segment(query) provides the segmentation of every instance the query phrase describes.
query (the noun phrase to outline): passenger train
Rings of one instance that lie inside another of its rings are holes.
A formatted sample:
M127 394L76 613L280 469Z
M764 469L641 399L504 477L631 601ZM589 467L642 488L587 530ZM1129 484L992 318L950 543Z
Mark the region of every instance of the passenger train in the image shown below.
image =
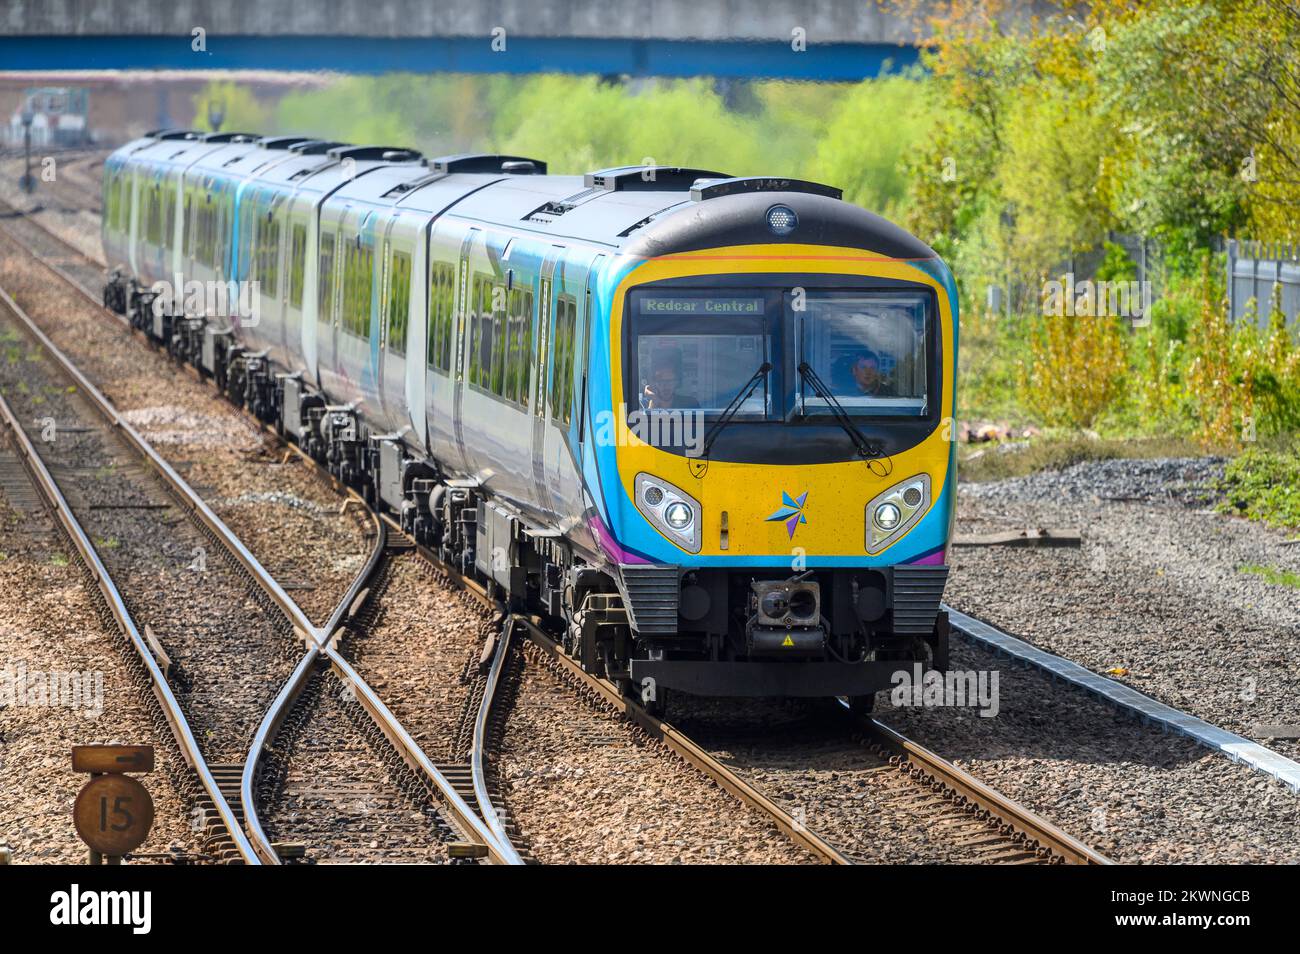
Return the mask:
M580 176L554 175L536 158L478 154L425 158L413 150L284 137L171 130L154 132L115 151L105 164L103 242L110 268L104 302L302 448L462 573L478 578L513 609L541 616L583 665L660 707L669 690L720 696L843 697L862 707L902 669L948 666L948 628L941 606L954 513L957 296L950 270L924 242L817 183L675 167L617 167Z

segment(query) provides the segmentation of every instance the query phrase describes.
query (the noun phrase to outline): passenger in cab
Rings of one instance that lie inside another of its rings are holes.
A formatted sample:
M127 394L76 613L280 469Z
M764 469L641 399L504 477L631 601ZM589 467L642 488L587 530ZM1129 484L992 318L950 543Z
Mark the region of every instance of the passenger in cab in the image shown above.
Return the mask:
M687 409L699 407L699 399L694 395L680 391L682 372L682 355L679 349L666 347L655 350L651 355L649 380L644 387L640 402L645 410Z

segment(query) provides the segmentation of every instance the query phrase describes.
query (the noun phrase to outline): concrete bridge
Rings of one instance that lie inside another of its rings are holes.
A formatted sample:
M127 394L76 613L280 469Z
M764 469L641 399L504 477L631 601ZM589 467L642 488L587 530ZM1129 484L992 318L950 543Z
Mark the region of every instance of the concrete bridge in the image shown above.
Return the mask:
M494 0L482 3L439 0L21 0L0 0L0 68L8 71L140 69L197 70L243 69L377 73L393 71L503 73L562 72L641 76L684 76L856 80L916 62L925 17L904 17L872 0Z

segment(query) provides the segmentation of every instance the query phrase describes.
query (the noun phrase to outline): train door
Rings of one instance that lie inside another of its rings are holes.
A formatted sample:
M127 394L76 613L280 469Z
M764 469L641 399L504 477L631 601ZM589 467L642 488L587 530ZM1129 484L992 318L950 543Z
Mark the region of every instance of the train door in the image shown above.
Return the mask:
M467 315L471 308L477 307L477 302L470 304L471 257L476 241L482 241L482 231L477 228L469 228L461 244L458 266L457 287L458 285L455 348L455 376L453 406L453 426L456 444L463 472L470 473L470 461L465 442L464 431L464 402L466 387L465 373L466 353L469 343L467 331Z
M597 256L589 263L566 262L562 278L557 273L554 330L551 347L550 424L546 429L546 479L551 500L557 512L576 520L583 510L581 491L582 444L591 425L585 415L589 329L592 316L590 289L603 256Z
M292 371L299 367L299 358L302 354L303 316L309 297L309 276L315 272L309 268L309 216L301 203L291 197L283 203L283 220L287 224L285 278L282 296L282 326L276 338L279 361Z
M143 191L142 184L143 171L139 165L133 164L128 169L125 178L125 186L128 198L127 257L131 275L140 275L140 260L138 249L142 226L141 208Z
M317 314L316 319L316 359L314 366L317 386L328 392L333 385L337 346L336 342L339 304L339 279L342 243L343 239L339 220L320 214L320 242Z
M534 379L532 402L532 459L534 491L539 507L549 513L554 513L554 504L546 482L546 434L549 415L549 378L554 327L556 284L563 288L563 246L552 246L543 263L540 274Z
M376 277L382 264L379 260L382 244L377 247L376 235L369 226L370 210L353 206L344 209L341 220L339 256L342 260L342 276L339 315L335 330L334 388L329 391L338 403L359 402L363 405L377 401L377 384L378 328L376 324L378 291Z
M318 383L317 371L319 316L324 304L324 289L328 279L332 295L332 274L328 274L333 265L333 236L330 240L331 257L328 264L324 261L322 239L323 234L318 197L299 192L291 200L296 216L300 216L307 228L307 240L303 278L303 304L299 339L289 338L290 353L297 345L307 380Z
M424 405L426 390L427 363L430 347L428 316L430 312L429 295L432 289L426 278L430 273L430 225L426 222L419 222L413 218L408 226L411 236L410 284L407 325L407 349L406 372L404 381L407 415L405 423L411 426L417 446L428 448L425 424L427 419Z
M460 269L462 241L457 223L436 219L429 231L427 278L427 329L426 333L424 419L430 453L440 461L451 462L458 457L453 411L458 363L457 336L460 303L457 298Z
M379 305L380 336L379 359L379 414L377 419L385 429L401 431L410 423L409 402L407 398L407 376L421 351L410 349L417 337L422 344L424 335L423 321L414 328L409 324L412 309L414 265L417 224L414 217L397 215L389 219L386 229L382 223L376 229L376 242L381 243L382 253Z

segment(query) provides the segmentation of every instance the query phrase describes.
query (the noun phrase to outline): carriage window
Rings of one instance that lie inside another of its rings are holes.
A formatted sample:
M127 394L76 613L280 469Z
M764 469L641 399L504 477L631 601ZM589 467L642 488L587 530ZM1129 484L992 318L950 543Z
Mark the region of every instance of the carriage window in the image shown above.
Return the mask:
M332 325L334 318L334 293L335 236L331 233L322 233L320 243L318 286L318 312L321 322Z
M508 353L506 365L505 397L527 408L529 400L528 388L532 349L533 293L530 289L514 289L509 294Z
M268 210L264 215L259 212L257 230L257 269L256 276L261 284L261 293L275 299L279 295L279 245L280 223L268 205Z
M163 218L164 226L160 243L165 248L170 248L173 241L174 233L176 201L176 190L169 184L164 181L163 190L163 203L164 213Z
M155 246L159 245L161 241L161 197L159 185L155 185L146 191L148 210L146 235L148 243Z
M850 413L877 415L922 415L927 409L926 355L926 296L914 293L809 292L804 313L796 314L802 359L810 365L828 389ZM799 395L803 413L831 413L827 403L801 379Z
M374 273L374 252L370 246L359 246L355 239L346 243L343 258L344 266L342 327L349 333L361 339L369 339Z
M428 336L428 366L443 371L450 371L451 366L455 269L453 265L446 263L433 263L431 270L429 293L430 324Z
M306 227L301 224L295 224L292 229L289 282L290 280L289 297L291 306L298 308L302 307L306 238Z
M406 354L406 334L409 317L411 261L409 254L402 252L393 252L392 260L388 305L387 341L389 349L398 354Z
M493 285L487 275L480 273L474 277L474 290L471 302L471 328L469 381L476 386L485 389L489 389L494 337L493 331L492 296Z
M505 367L508 320L508 296L504 285L493 285L491 302L493 321L493 337L491 361L491 389L493 393L504 396L505 390Z
M197 261L210 267L215 267L215 216L210 194L203 194L198 198L194 226L196 234L194 255Z
M573 380L577 305L573 296L562 295L557 299L555 326L552 351L553 355L553 364L551 376L550 406L552 421L568 425L572 417Z

